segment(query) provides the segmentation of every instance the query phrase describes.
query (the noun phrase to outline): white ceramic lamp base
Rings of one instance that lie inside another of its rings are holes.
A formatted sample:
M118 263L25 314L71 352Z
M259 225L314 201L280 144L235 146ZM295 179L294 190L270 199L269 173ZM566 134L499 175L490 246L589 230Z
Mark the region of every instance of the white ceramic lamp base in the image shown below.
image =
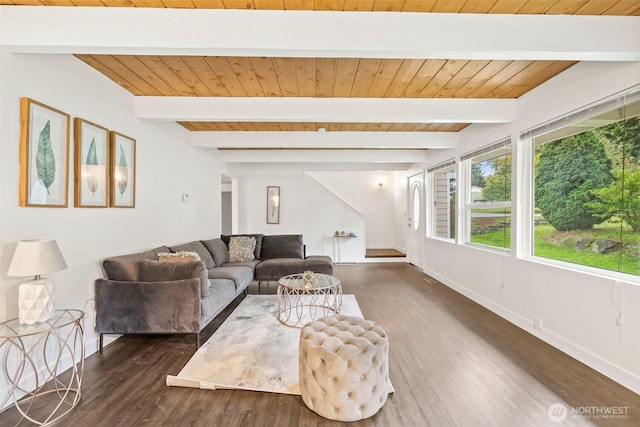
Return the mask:
M31 325L44 322L53 316L54 312L54 282L48 279L40 279L38 280L33 280L22 283L19 287L19 296L18 300L19 312L19 323L25 325Z

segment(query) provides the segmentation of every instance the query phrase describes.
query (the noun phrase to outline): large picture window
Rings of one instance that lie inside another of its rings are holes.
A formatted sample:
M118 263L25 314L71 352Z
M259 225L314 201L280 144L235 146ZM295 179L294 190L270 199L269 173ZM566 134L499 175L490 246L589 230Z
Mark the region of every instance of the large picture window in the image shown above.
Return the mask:
M432 186L431 191L432 198L431 230L431 235L434 236L449 239L455 239L456 235L456 191L457 185L456 178L455 161L453 160L429 169L428 169L431 179Z
M640 274L640 95L637 91L631 96L622 97L589 108L532 132L527 136L533 143L533 239L532 252L535 256L592 267L636 275Z
M462 163L468 175L466 181L467 195L465 203L465 216L467 227L467 242L502 249L510 249L511 221L511 184L512 168L510 139L506 139L462 156Z

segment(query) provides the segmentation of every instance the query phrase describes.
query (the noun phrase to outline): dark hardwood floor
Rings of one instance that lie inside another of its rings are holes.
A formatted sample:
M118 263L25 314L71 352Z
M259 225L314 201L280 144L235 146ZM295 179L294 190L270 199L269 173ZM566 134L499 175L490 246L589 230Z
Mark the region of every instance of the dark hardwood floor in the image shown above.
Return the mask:
M396 390L379 413L369 419L348 424L352 426L553 426L561 425L640 426L640 396L630 391L490 312L407 264L402 263L338 265L335 273L342 281L344 293L355 294L365 317L379 323L390 336L390 376ZM86 359L82 401L58 426L269 426L338 426L347 424L326 420L307 409L299 396L242 391L222 390L212 391L165 386L166 375L178 373L194 352L194 337L177 336L125 336L110 344L102 354L95 354ZM561 423L553 422L548 414L550 405L561 402L566 407L626 408L626 418L576 417L571 414ZM0 414L0 426L16 425L19 418L15 409ZM202 333L203 342L211 335L230 311L231 307Z

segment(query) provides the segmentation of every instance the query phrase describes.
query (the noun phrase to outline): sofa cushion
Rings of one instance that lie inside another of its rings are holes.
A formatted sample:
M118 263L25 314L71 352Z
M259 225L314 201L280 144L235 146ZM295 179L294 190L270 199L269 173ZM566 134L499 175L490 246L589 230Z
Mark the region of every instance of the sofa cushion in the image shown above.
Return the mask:
M138 263L138 268L139 274L137 279L141 282L163 282L175 280L194 279L200 279L200 297L206 297L209 293L209 280L207 277L207 270L204 266L204 262L200 261L170 262L147 260L143 260Z
M262 242L261 256L260 259L265 260L281 258L298 258L302 259L304 255L303 235L270 235L263 237Z
M246 262L255 259L255 252L256 241L255 237L245 236L231 236L229 243L229 262Z
M201 324L201 330L208 322L207 321L224 309L233 299L236 292L235 287L235 283L229 279L218 279L210 281L209 296L201 299L201 318L206 321Z
M207 277L207 271L202 261L168 262L149 260L143 260L138 263L139 275L139 281L144 282L154 282L180 280L186 279L199 278L201 286L201 297L205 297L209 295L209 281Z
M109 280L122 281L138 281L138 262L145 259L142 253L137 253L135 254L131 254L112 257L108 258L103 261L103 267L106 275Z
M253 280L253 270L244 266L231 266L225 265L225 266L213 268L208 270L208 276L211 281L218 279L227 279L232 280L235 284L236 290L242 289L248 286Z
M255 269L255 280L259 281L264 280L277 280L284 276L292 274L298 274L304 272L304 260L299 258L280 258L276 259L264 260L257 265Z
M221 238L225 243L228 247L230 240L230 238L234 236L244 236L255 237L256 241L256 246L254 251L254 255L256 259L261 259L262 242L264 235L262 234L234 234L232 235L221 235Z
M316 273L320 273L324 274L333 275L333 262L330 256L323 256L318 255L314 256L310 256L304 259L304 271L312 271Z
M228 247L226 243L220 238L216 238L209 240L201 241L201 242L211 254L213 256L216 266L220 266L228 262Z
M195 252L199 255L200 259L204 261L207 269L216 266L214 259L211 254L203 244L199 241L194 241L185 244L174 246L170 246L169 249L173 252L183 252L181 251Z
M244 262L235 262L233 263L229 262L225 264L225 268L226 266L233 267L241 267L250 268L253 272L253 270L257 264L261 262L260 260L254 259L253 260Z

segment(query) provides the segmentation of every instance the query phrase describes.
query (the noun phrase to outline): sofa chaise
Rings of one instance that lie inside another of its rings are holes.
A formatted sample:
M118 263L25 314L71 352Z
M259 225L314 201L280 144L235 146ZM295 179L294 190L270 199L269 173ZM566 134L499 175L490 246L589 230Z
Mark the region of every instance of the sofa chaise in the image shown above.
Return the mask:
M191 242L173 246L162 246L143 252L111 257L104 260L102 264L105 276L95 281L96 329L100 336L100 352L103 352L103 334L196 334L196 348L200 345L199 332L238 296L247 292L250 283L257 282L259 291L263 282L275 281L284 276L309 270L318 273L333 274L333 262L329 256L306 256L302 235L277 235L245 234L241 235L223 235L219 238ZM190 256L179 262L167 262L171 255ZM249 248L241 243L254 244Z

